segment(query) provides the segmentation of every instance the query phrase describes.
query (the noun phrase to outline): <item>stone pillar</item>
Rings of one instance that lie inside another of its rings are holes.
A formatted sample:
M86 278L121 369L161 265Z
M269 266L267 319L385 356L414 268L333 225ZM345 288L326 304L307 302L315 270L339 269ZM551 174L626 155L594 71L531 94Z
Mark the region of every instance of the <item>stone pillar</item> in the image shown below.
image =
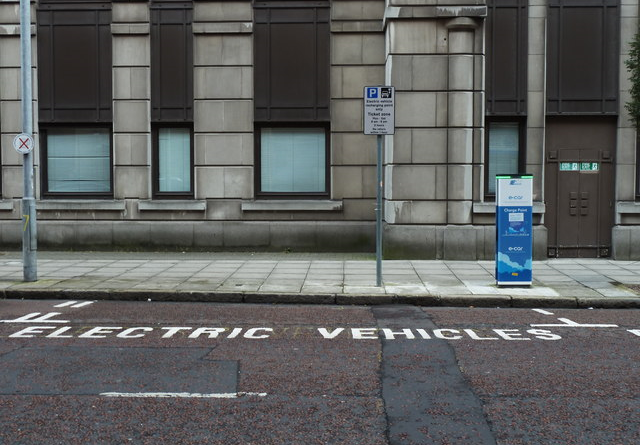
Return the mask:
M545 155L546 85L546 34L547 0L533 0L529 7L528 31L527 90L527 124L526 143L527 149L526 172L534 174L533 195L534 201L544 201L544 177L543 173L545 161Z
M640 161L637 157L636 146L638 142L636 129L624 105L630 100L630 76L624 63L629 57L630 45L638 29L640 11L638 1L628 0L621 0L620 5L621 14L620 21L620 28L621 38L620 42L619 77L619 113L617 133L615 191L616 200L615 223L612 232L613 257L617 260L638 260L640 256L639 248L640 242L640 228L638 224L640 220L640 207L635 198L635 187L637 171L637 165Z
M482 72L475 69L475 54L482 54L482 37L476 39L476 31L479 23L469 17L458 17L445 22L448 33L448 98L447 129L448 134L447 147L447 224L471 224L472 220L474 140L476 152L481 151L482 145L480 136L484 118L484 96L481 85L476 84L476 78L482 79Z
M227 2L194 2L194 92L195 194L196 199L222 198L207 215L207 219L237 219L241 217L241 200L253 197L253 72L253 14L251 2L247 1Z
M363 87L370 85L382 85L385 81L385 40L382 28L382 18L384 14L384 3L378 0L333 1L331 9L331 105L332 125L331 158L332 198L344 202L344 218L350 220L375 221L376 177L376 136L364 135L362 125Z
M114 2L112 11L113 59L113 112L114 198L119 199L131 198L146 199L151 198L151 147L150 112L150 31L148 2Z
M478 248L477 231L472 225L473 179L481 174L484 115L484 94L483 73L484 67L483 26L487 7L476 2L452 6L441 6L439 0L423 0L407 3L402 0L390 0L386 8L385 23L387 44L386 83L396 87L396 135L386 137L385 176L385 257L457 258L475 258Z

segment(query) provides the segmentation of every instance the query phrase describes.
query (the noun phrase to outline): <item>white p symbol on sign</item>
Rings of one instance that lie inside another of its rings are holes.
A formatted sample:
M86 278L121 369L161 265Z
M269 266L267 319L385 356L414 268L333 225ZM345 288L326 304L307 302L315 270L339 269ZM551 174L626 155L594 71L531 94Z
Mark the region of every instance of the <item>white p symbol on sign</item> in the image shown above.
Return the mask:
M377 98L378 96L378 89L374 87L370 87L368 88L367 89L367 98Z

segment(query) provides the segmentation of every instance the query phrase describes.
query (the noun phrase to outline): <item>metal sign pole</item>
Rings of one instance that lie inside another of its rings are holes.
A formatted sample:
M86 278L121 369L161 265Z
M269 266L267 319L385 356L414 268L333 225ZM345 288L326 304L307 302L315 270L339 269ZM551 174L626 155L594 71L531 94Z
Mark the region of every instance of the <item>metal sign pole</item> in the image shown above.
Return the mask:
M24 183L22 203L23 233L23 272L24 280L29 282L37 280L37 246L36 213L34 193L33 154L29 149L23 156L23 179ZM20 17L21 31L20 35L21 51L22 129L23 134L31 136L33 129L32 115L31 36L31 21L30 0L20 0Z
M382 135L377 135L377 191L376 214L376 284L379 288L382 284L382 207L383 182L382 171Z
M393 135L395 132L395 108L394 87L390 86L365 86L363 93L363 120L364 134L369 135L377 135L377 178L376 217L376 286L382 287L382 242L383 184L383 173L382 166L383 160L382 135Z

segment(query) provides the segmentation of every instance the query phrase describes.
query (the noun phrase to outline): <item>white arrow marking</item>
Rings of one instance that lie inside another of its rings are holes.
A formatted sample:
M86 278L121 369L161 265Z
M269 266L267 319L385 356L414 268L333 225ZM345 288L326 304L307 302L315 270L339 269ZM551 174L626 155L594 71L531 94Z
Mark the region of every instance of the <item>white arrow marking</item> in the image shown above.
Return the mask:
M558 318L558 320L564 322L561 324L532 324L529 326L536 327L576 327L597 328L614 328L619 326L615 324L583 324L577 323L565 318Z

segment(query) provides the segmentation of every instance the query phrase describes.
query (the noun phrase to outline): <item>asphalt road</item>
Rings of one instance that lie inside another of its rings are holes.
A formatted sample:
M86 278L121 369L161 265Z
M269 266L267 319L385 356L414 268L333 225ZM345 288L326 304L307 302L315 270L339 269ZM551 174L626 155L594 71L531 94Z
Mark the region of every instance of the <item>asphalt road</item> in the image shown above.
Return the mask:
M557 310L335 306L308 306L97 301L93 302L0 300L0 443L5 444L407 444L640 444L640 312L636 310Z

